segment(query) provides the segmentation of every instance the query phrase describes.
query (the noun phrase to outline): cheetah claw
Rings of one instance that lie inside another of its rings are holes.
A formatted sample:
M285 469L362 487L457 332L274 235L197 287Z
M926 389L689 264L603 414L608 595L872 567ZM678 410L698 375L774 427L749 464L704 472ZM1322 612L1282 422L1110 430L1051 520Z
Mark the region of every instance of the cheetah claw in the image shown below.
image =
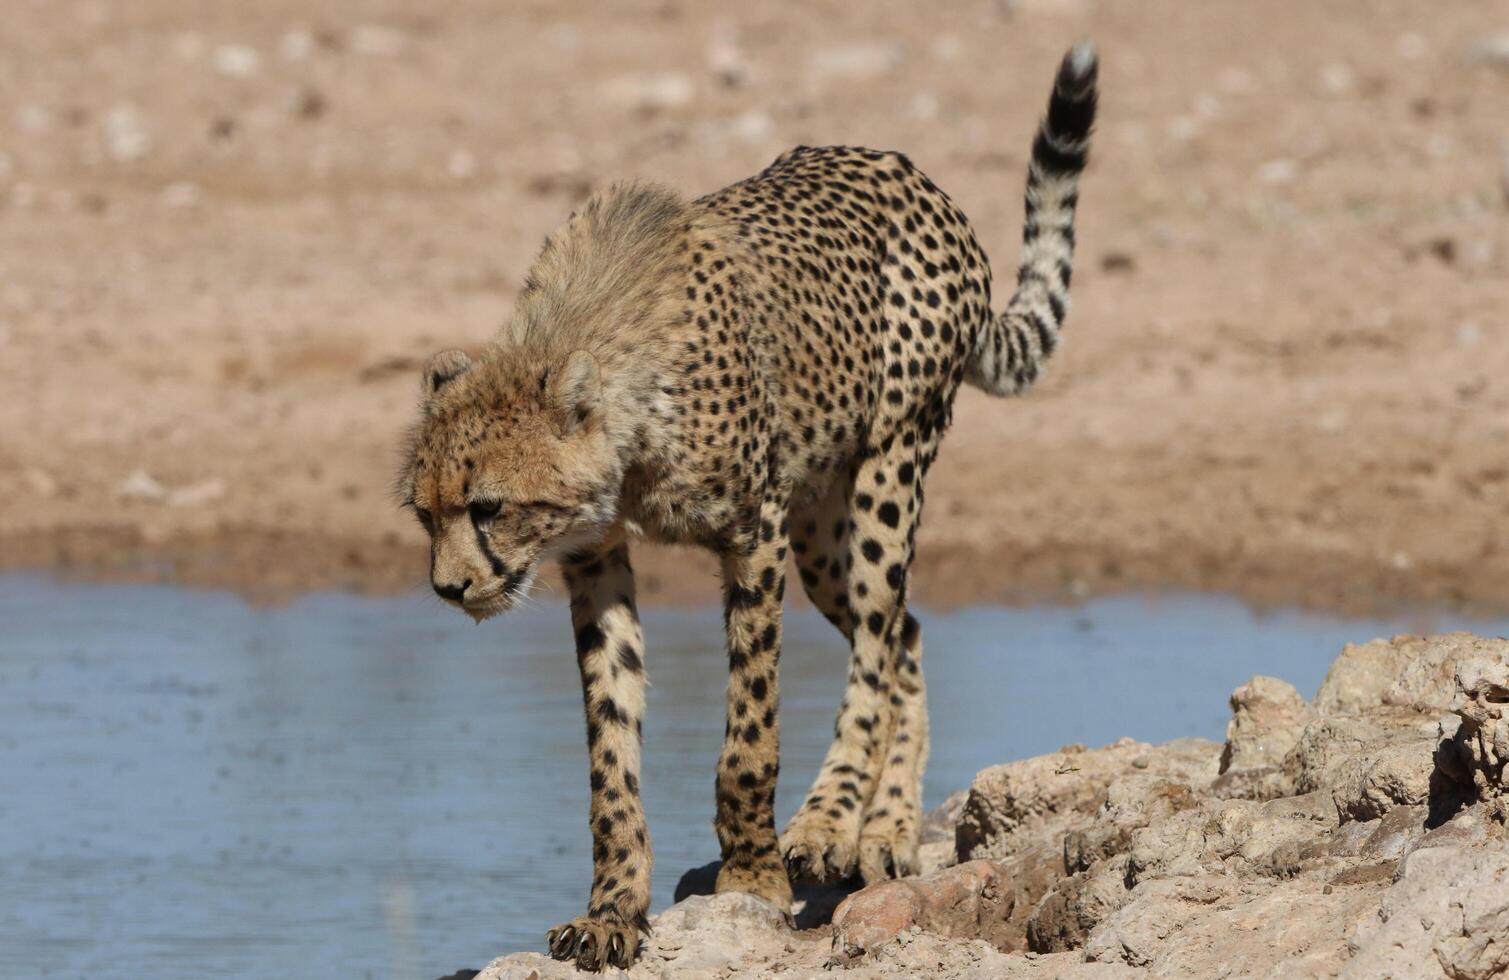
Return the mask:
M579 970L599 972L610 966L627 969L632 966L638 952L638 935L636 929L609 920L580 917L547 932L547 946L552 957L562 961L574 961Z

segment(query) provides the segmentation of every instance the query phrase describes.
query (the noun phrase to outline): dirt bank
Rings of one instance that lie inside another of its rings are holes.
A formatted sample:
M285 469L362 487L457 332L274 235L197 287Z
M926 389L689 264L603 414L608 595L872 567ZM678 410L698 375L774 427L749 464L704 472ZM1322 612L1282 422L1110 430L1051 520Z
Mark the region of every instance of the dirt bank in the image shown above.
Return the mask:
M393 589L422 580L422 535L388 497L396 443L410 416L420 359L442 345L480 346L505 315L539 239L597 182L639 174L699 193L752 173L794 143L848 142L904 149L962 204L1003 273L1014 268L1027 144L1057 55L1076 37L1095 37L1103 55L1104 115L1083 196L1080 261L1065 346L1039 390L1010 404L966 393L930 488L918 591L933 604L1171 586L1233 591L1256 599L1348 608L1411 600L1509 606L1508 344L1509 218L1504 199L1509 10L1496 4L1103 2L1079 0L864 5L766 3L727 13L693 3L463 5L364 0L211 5L172 0L13 3L0 53L0 565L156 576L271 592L322 586ZM680 555L641 559L660 597L710 596Z

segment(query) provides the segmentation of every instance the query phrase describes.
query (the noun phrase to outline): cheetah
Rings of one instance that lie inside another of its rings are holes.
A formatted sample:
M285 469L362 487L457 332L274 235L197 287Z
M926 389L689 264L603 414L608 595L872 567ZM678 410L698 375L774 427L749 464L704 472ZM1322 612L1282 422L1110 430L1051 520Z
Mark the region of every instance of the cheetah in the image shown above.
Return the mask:
M1067 309L1079 175L1085 165L1097 98L1097 55L1081 42L1061 62L1028 165L1023 249L1014 292L1001 315L992 313L989 262L959 207L903 154L848 147L797 147L755 176L692 202L659 187L629 182L601 190L545 241L507 323L476 361L459 351L439 352L425 365L419 417L405 454L397 489L429 535L434 592L479 621L512 608L546 561L558 561L567 591L585 703L594 870L586 914L548 932L549 953L589 971L632 965L647 926L652 848L638 789L646 661L628 545L635 538L706 547L720 562L729 672L723 745L716 769L714 827L723 857L715 888L759 895L790 914L792 880L883 879L917 873L921 778L929 750L920 629L906 602L926 475L951 420L953 398L963 381L1002 397L1030 387L1058 342ZM778 666L788 559L813 604L846 638L852 655L833 742L802 805L778 837L773 809L778 768Z

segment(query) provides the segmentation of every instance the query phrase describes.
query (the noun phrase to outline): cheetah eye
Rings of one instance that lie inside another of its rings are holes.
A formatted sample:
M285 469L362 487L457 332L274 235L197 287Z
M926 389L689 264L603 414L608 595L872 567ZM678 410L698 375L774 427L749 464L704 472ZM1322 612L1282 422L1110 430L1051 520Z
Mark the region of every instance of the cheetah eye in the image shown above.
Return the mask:
M426 531L432 534L434 529L433 517L430 511L421 507L415 506L414 510L417 518Z
M483 529L496 518L501 508L501 501L489 499L481 499L472 501L469 507L469 512L474 524Z

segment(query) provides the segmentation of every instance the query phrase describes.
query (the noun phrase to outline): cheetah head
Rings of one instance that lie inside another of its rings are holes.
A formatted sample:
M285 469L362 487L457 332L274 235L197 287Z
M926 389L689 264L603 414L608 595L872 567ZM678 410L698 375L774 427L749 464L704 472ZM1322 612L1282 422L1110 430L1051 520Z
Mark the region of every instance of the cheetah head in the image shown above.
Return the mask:
M601 539L614 521L624 472L604 429L600 369L591 353L578 351L555 358L495 348L475 362L458 350L432 356L425 369L420 414L399 478L398 490L404 504L412 508L431 539L431 584L438 595L479 621L508 610L528 591L542 561L576 551Z

